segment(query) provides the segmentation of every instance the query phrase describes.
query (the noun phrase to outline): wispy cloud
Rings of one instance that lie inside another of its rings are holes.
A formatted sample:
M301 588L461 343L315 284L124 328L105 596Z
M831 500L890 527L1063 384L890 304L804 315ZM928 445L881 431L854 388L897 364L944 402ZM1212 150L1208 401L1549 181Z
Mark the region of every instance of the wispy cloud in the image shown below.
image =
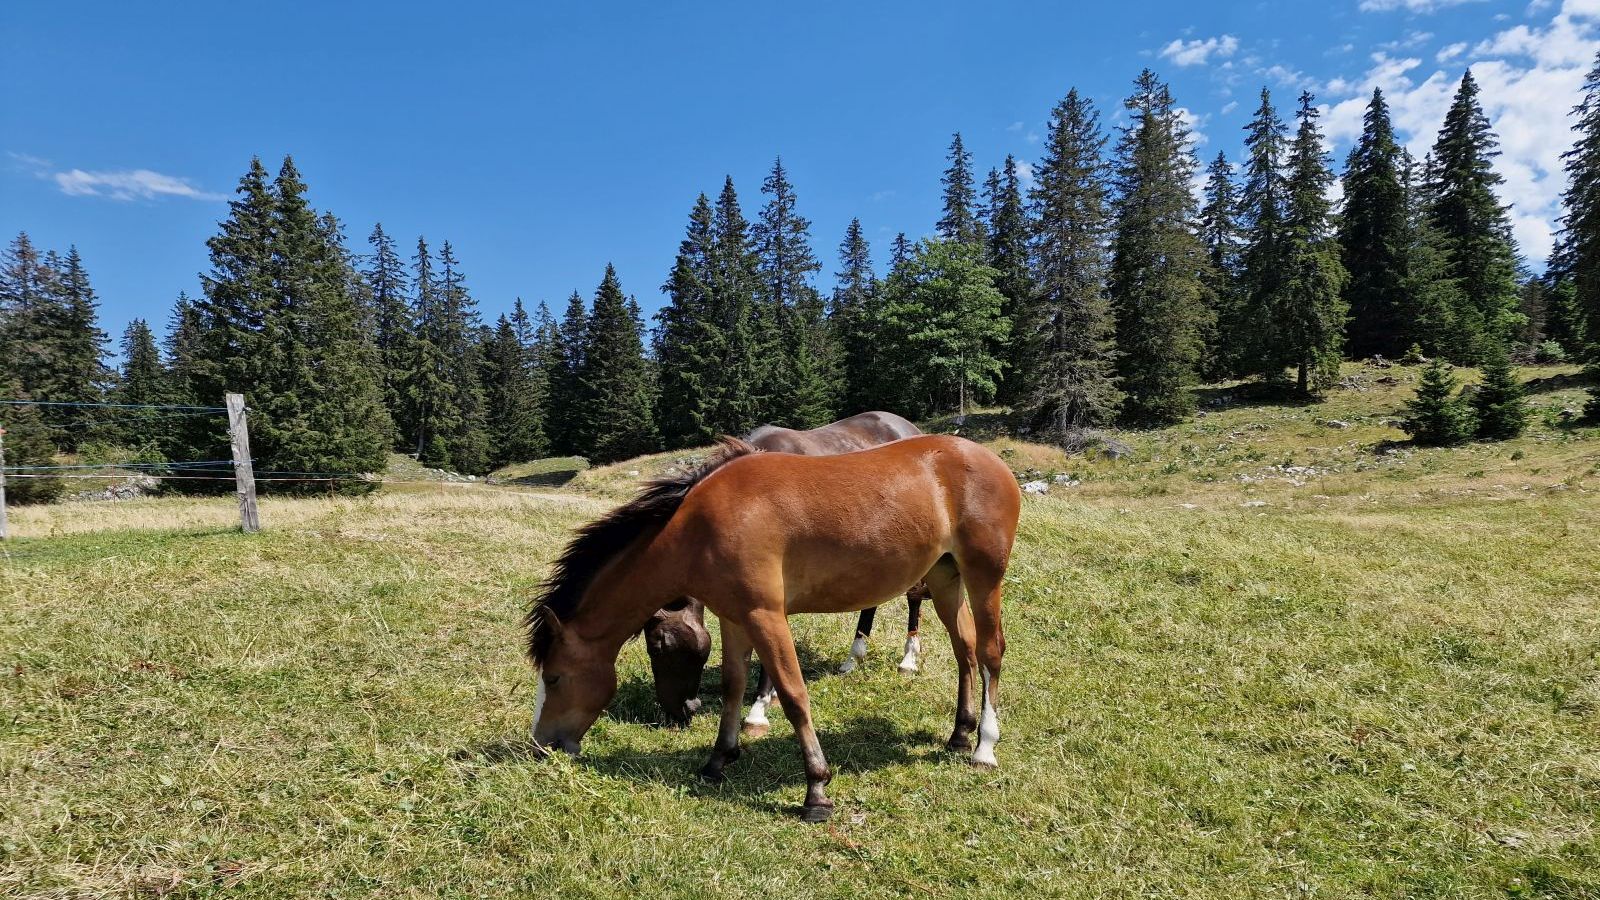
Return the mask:
M1431 13L1442 9L1474 2L1482 2L1482 0L1361 0L1359 7L1362 12L1385 12L1402 10L1413 13Z
M150 200L171 197L208 201L226 200L228 195L202 190L189 179L144 169L131 169L88 171L76 168L59 170L48 160L26 154L12 152L8 154L17 164L38 178L54 182L63 194L70 196L97 197L119 201Z
M1015 164L1019 180L1024 187L1032 187L1035 181L1035 166L1030 162L1026 160L1016 160Z
M1181 67L1206 64L1211 57L1224 58L1232 56L1238 50L1239 42L1235 36L1225 34L1217 37L1189 40L1175 39L1160 50L1160 56L1169 60Z

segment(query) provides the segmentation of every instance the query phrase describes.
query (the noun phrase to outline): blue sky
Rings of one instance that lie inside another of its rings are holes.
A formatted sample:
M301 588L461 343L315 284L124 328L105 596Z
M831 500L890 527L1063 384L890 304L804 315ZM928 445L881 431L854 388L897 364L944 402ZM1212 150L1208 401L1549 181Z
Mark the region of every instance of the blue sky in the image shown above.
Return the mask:
M420 234L454 243L483 311L492 318L517 296L558 305L574 288L590 295L608 260L647 310L653 310L695 194L716 192L731 173L752 218L760 205L759 182L779 153L790 170L830 285L836 246L850 217L861 217L880 263L895 231L924 235L937 217L938 181L951 131L961 131L982 172L1009 154L1035 161L1050 107L1073 85L1094 98L1110 119L1141 66L1156 68L1194 118L1202 157L1239 150L1242 126L1264 84L1287 112L1300 88L1316 91L1341 160L1373 83L1389 92L1403 136L1419 147L1429 144L1463 66L1473 65L1506 151L1500 162L1524 253L1542 265L1561 186L1559 155L1570 143L1566 114L1600 42L1600 0L1338 0L1248 3L808 3L495 4L351 3L55 3L21 0L0 7L0 236L26 230L43 247L79 246L102 297L105 326L115 334L134 315L164 323L178 290L197 291L205 244L253 153L273 167L290 152L312 187L312 202L342 218L358 251L376 220L408 246Z

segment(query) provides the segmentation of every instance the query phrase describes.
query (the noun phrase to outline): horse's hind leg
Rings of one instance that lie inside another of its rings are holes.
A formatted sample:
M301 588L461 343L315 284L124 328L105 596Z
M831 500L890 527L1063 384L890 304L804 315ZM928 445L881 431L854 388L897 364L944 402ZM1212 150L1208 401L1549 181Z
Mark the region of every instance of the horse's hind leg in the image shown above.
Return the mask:
M920 619L922 602L930 596L926 583L919 583L907 591L908 615L907 636L904 649L904 656L898 667L899 671L907 674L914 673L919 670L921 649L920 640Z
M701 776L712 782L722 782L724 768L739 757L740 717L752 645L745 629L719 616L722 646L721 678L722 688L722 705L717 738L709 759L701 771Z
M877 608L871 607L860 612L856 632L849 651L849 655L845 661L841 663L837 671L841 674L848 674L856 670L865 659L867 652L867 640L870 636L875 619Z
M926 575L925 583L939 617L950 637L954 656L958 664L958 688L954 730L946 746L951 751L968 751L972 749L971 735L979 724L972 703L972 690L977 658L974 621L964 599L961 578L952 562L946 557Z
M808 788L801 816L808 822L825 822L833 812L833 802L825 795L825 787L832 778L813 725L809 707L809 697L787 620L781 612L753 611L749 619L749 634L764 667L773 677L781 704L800 744L807 775Z
M777 700L777 692L767 668L763 663L761 667L761 675L755 697L749 712L744 719L743 732L749 737L759 737L767 733L770 727L767 711Z
M982 679L982 712L979 728L979 744L972 757L972 764L984 768L995 768L998 764L994 751L1000 735L998 708L1002 660L1005 648L1000 606L1005 565L1003 556L963 560L959 562L963 582L971 602L972 616L976 627L977 649Z

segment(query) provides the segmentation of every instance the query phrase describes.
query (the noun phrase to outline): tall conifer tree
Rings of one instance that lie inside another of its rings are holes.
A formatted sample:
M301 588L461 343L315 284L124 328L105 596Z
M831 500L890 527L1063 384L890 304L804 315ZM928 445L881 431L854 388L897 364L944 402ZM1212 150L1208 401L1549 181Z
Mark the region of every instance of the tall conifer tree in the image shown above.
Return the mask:
M1029 245L1032 227L1024 197L1016 158L1008 154L1001 171L991 171L991 178L986 185L987 243L987 264L997 272L996 287L1005 299L1002 315L1015 326L1005 347L996 347L993 352L1005 363L999 394L1003 401L1014 405L1025 389L1026 341L1019 339L1017 324L1027 317L1035 289L1029 255Z
M659 444L654 429L647 367L643 352L642 322L623 292L613 267L608 264L602 283L597 290L587 328L588 338L579 377L583 401L577 417L577 442L586 449L585 455L598 462L611 462L654 451Z
M1115 224L1109 285L1119 350L1118 371L1126 397L1122 414L1130 421L1155 424L1175 422L1194 408L1191 390L1202 355L1208 315L1201 276L1207 262L1195 226L1196 208L1190 185L1197 163L1192 154L1191 138L1178 113L1168 87L1148 68L1137 78L1135 93L1124 103L1131 119L1117 146Z
M1418 338L1412 329L1406 285L1408 231L1402 150L1395 136L1387 104L1380 89L1375 87L1364 116L1362 134L1349 154L1343 179L1343 208L1338 235L1344 265L1349 275L1344 294L1350 315L1347 330L1349 355L1360 358L1378 355L1397 360Z
M1288 150L1285 125L1271 102L1270 92L1262 89L1260 106L1246 129L1247 154L1241 198L1241 216L1246 236L1241 275L1241 309L1229 342L1235 347L1235 375L1258 375L1270 380L1282 377L1282 357L1275 350L1282 345L1280 311L1286 279L1286 225L1288 189L1285 177Z
M414 353L411 343L414 327L408 292L409 287L404 263L396 249L395 242L378 223L368 238L372 251L363 274L371 307L372 337L380 362L380 378L385 407L397 424L405 424L407 406L405 392L407 372Z
M1201 368L1201 375L1208 380L1219 380L1230 376L1235 370L1241 336L1250 325L1245 321L1241 286L1244 237L1239 221L1240 199L1231 164L1220 150L1209 166L1200 216L1200 234L1208 262L1204 276L1213 324L1207 331L1206 347Z
M760 419L792 427L809 428L830 422L834 408L834 356L824 326L825 304L810 279L821 267L810 246L809 222L798 213L795 193L779 158L761 188L769 198L752 230L760 289L761 322L765 326L758 345L763 384L759 391L765 402Z
M965 149L960 132L953 134L948 156L949 164L941 179L943 187L943 213L935 228L942 239L982 246L984 239L983 228L975 212L976 196L971 154Z
M1053 110L1043 158L1030 196L1036 212L1032 254L1036 262L1037 288L1030 303L1020 305L1013 322L1012 346L1015 350L1018 403L1026 409L1035 426L1059 431L1106 424L1115 417L1123 395L1117 386L1114 322L1106 291L1110 222L1107 175L1103 152L1106 141L1093 103L1073 89Z
M1340 259L1340 249L1332 234L1328 190L1333 181L1312 95L1303 91L1297 112L1298 128L1289 158L1288 199L1285 234L1286 280L1278 314L1282 344L1278 350L1285 364L1297 372L1297 387L1302 394L1319 395L1337 381L1347 313L1342 293L1347 276Z

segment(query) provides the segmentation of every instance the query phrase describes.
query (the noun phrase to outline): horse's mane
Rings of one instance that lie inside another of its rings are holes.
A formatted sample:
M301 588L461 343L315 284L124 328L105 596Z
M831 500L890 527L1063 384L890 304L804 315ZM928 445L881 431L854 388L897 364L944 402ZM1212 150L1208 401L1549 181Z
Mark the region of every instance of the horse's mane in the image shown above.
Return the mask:
M712 454L697 466L682 469L648 481L636 497L598 519L580 527L551 569L525 619L528 654L536 666L542 666L550 648L553 634L547 623L552 619L567 621L577 610L594 576L611 560L651 528L665 524L679 508L685 496L699 482L735 458L761 451L744 440L723 436Z

